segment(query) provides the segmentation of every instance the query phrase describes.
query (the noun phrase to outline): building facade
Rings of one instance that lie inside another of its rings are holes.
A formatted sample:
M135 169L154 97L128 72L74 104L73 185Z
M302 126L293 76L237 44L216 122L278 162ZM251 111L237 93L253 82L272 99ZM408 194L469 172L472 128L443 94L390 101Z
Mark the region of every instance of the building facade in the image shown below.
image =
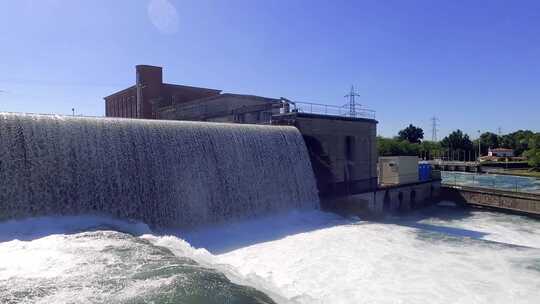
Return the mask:
M270 124L272 115L278 114L283 106L283 102L279 99L269 98L257 96L226 93L181 103L177 103L162 107L156 107L154 111L159 119L222 122L235 123Z
M493 157L514 157L514 153L513 149L501 148L490 149L488 151L488 156Z
M105 116L110 117L139 118L152 119L158 118L154 110L155 106L153 104L157 102L159 105L166 106L170 104L182 103L198 99L219 95L221 90L210 89L204 88L163 83L162 68L160 67L145 65L136 65L136 81L134 85L105 97Z
M299 129L303 136L309 152L319 191L322 196L333 195L345 195L372 191L377 188L377 161L378 157L376 141L376 133L377 121L373 119L360 118L293 112L291 113L280 114L272 116L272 124L281 125L292 125Z
M321 104L293 102L284 98L272 98L250 95L223 93L219 90L162 83L162 67L140 65L136 67L137 76L135 85L106 97L106 117L117 117L157 119L259 124L293 125L302 133L309 152L320 195L352 194L372 191L377 188L377 161L376 130L377 122L372 111L368 118L353 117L348 110L341 107ZM363 111L358 115L366 115Z

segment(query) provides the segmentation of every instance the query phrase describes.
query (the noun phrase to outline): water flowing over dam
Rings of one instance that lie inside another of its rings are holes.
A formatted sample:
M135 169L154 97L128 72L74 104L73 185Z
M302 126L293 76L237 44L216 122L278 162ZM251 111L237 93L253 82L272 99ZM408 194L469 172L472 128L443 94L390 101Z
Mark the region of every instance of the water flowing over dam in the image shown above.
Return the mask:
M294 127L263 126L192 122L112 119L24 114L0 113L0 219L56 214L104 213L119 217L137 219L156 226L178 226L187 227L239 218L244 218L294 208L318 208L318 198L311 165L301 134Z

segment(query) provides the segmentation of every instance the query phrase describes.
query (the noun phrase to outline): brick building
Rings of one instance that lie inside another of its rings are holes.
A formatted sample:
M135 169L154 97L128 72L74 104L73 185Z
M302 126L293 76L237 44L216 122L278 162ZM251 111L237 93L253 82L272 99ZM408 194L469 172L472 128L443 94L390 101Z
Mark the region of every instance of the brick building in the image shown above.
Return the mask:
M222 92L219 90L163 83L162 68L160 67L145 65L136 65L136 83L132 86L105 97L105 113L107 117L144 118L149 119L158 118L154 111L155 107L153 103L159 102L159 106L165 106L218 95Z
M373 112L364 109L351 117L349 108L320 104L295 102L282 98L272 98L250 95L223 93L219 90L162 83L162 67L139 65L136 68L137 76L135 85L104 98L106 103L106 116L115 117L202 121L236 123L292 125L299 129L304 137L310 156L321 195L359 193L374 190L377 186L377 172L376 121Z

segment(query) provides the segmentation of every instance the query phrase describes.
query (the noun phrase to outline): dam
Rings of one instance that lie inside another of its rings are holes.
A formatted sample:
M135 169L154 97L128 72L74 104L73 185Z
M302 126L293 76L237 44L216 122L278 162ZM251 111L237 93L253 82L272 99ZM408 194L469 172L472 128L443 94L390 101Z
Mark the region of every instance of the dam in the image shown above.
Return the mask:
M312 170L303 139L296 128L286 127L169 121L115 119L3 113L0 117L0 219L47 215L71 215L93 213L103 213L122 218L140 220L151 225L187 227L260 215L295 208L318 208L318 197Z
M0 115L0 303L246 303L380 303L400 301L404 303L447 303L457 300L496 303L538 303L540 222L527 217L463 208L449 200L396 216L390 212L376 222L355 216L344 217L320 209L317 184L353 181L351 190L361 191L371 185L370 171L355 170L363 163L349 165L352 174L316 180L313 173L323 171L324 157L315 171L309 157L317 159L317 145L307 146L298 129L290 126L269 126L112 118L96 118L4 113ZM392 198L399 197L403 187L397 186L355 196L379 206L393 208ZM356 148L371 149L363 142L346 141ZM412 191L402 196L405 203L414 202ZM416 191L417 202L431 190ZM365 180L351 180L361 174L369 175ZM418 190L421 184L406 187Z

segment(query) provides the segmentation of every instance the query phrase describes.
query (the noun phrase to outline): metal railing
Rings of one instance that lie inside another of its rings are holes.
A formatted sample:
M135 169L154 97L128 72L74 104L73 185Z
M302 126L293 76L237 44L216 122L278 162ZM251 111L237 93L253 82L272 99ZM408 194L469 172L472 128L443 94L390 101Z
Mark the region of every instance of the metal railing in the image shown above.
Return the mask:
M306 102L294 102L297 111L301 113L319 114L346 117L375 119L377 113L373 110L368 109L359 107L354 113L350 111L349 105L339 106L325 104Z
M511 191L517 193L540 193L540 185L537 186L529 184L525 184L516 179L517 180L500 180L496 178L485 179L486 176L475 174L471 174L471 177L466 179L461 178L456 175L448 176L443 176L443 185L457 187L461 186L481 188L499 190L507 191Z
M375 119L376 117L376 111L358 106L357 106L355 111L351 112L349 105L340 106L317 103L291 101L285 98L281 98L281 103L273 103L272 108L281 113L285 113L294 112L314 114L345 117ZM182 117L191 118L191 116L196 117L216 116L218 115L231 115L235 108L227 105L227 103L219 102L200 102L202 103L186 104L180 104L176 105L177 112L182 113ZM252 111L247 112L259 112L271 110L271 109L255 109Z

